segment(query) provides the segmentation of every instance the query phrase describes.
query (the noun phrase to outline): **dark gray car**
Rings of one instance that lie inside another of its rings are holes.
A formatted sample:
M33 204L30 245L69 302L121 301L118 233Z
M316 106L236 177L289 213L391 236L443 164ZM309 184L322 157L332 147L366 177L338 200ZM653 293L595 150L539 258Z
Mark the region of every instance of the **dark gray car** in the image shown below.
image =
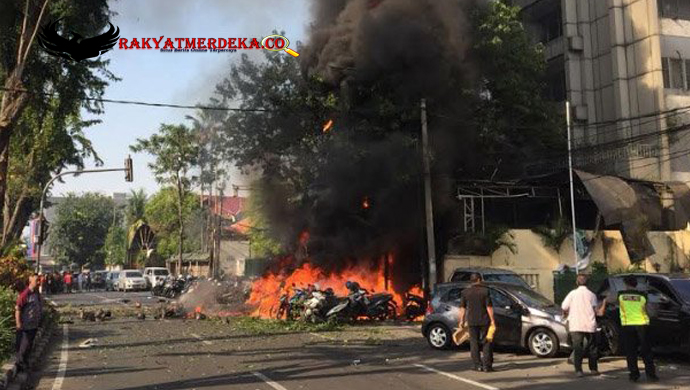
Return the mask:
M493 304L497 329L494 342L499 345L515 346L529 349L532 354L539 357L554 357L559 351L570 349L565 320L561 309L548 299L528 288L508 283L486 282ZM433 349L446 349L452 346L452 333L459 325L459 303L461 291L471 285L466 282L440 284L436 286L432 300L432 313L425 316L421 332Z
M483 267L465 267L463 268L456 268L453 273L448 282L469 282L472 274L475 273L480 274L485 282L500 282L519 285L529 289L532 288L520 275L510 270L497 268Z

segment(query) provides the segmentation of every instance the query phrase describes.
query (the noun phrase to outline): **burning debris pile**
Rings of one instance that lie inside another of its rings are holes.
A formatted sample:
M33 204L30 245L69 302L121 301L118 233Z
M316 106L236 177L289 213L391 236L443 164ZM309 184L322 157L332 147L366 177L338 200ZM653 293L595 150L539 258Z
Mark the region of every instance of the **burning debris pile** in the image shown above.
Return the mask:
M424 314L426 302L421 297L422 291L416 286L406 291L399 291L387 273L394 267L394 256L390 254L374 262L366 261L332 273L306 262L294 270L289 269L290 258L285 259L277 266L281 271L269 272L262 278L254 282L247 304L255 308L252 315L264 318L272 318L313 322L335 321L353 321L364 318L371 320L397 319L400 315L412 320Z

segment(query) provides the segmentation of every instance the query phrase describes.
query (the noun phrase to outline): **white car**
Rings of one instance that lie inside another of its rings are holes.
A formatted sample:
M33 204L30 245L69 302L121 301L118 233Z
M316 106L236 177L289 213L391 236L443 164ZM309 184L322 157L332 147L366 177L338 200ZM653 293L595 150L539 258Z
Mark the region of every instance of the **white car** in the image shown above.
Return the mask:
M170 273L168 269L163 267L148 267L144 269L144 277L146 280L148 288L151 288L156 285L156 282L160 280L164 280L168 277Z
M142 274L139 270L124 270L120 272L117 287L117 291L130 291L145 290L147 286L144 278Z

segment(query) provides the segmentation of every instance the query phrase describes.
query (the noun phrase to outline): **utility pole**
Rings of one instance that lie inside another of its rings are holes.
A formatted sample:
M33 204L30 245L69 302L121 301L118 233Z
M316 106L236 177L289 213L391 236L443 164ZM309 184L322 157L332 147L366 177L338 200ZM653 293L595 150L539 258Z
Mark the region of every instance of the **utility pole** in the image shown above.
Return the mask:
M572 226L573 234L574 263L576 272L579 276L579 261L577 249L576 218L575 210L574 189L573 174L571 130L571 119L570 102L566 100L566 122L567 128L568 148L569 170L570 193L571 201Z
M429 280L428 287L432 292L437 280L436 269L435 244L431 185L430 161L427 122L426 99L421 99L421 106L422 142L423 164L425 195L426 225L427 237L428 274Z

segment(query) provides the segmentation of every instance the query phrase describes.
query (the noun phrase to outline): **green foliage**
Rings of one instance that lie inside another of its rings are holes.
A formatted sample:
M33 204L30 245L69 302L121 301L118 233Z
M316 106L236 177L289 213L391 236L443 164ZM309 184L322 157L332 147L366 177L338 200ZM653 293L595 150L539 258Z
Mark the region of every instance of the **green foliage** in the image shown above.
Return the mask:
M53 174L69 166L83 167L85 159L93 157L97 165L101 163L83 130L100 121L82 119L82 113L99 114L103 112L103 104L99 100L109 83L119 79L107 70L110 61L101 59L72 62L46 54L34 39L21 76L22 86L33 93L13 97L0 90L0 97L9 104L15 103L20 107L18 117L11 121L8 131L12 133L7 183L8 192L0 211L4 218L0 220L3 226L2 239L3 245L19 237L32 212L37 209L41 190ZM87 36L98 34L106 27L111 14L106 0L55 0L49 1L41 24L61 18L64 25ZM0 36L5 37L0 44L0 84L9 85L10 76L17 66L17 51L19 44L26 1L10 0L0 2ZM28 27L30 32L43 2L31 3Z
M234 318L231 324L234 329L252 335L270 335L280 333L303 333L314 332L337 331L342 330L343 326L334 322L326 322L317 324L301 321L294 321L272 320L249 317Z
M550 156L565 150L565 135L562 117L553 103L546 101L542 94L545 89L544 77L546 64L542 46L532 44L531 40L520 21L520 7L507 5L504 1L492 1L487 8L480 8L474 15L475 53L480 63L479 69L484 83L483 99L479 101L473 119L477 125L480 137L481 156L494 161L504 161L500 167L503 174L519 175L525 163L539 161L539 157Z
M248 233L250 240L250 251L253 257L264 258L273 257L281 253L281 246L279 241L275 240L269 232L270 224L269 216L265 214L269 207L266 197L266 193L269 189L262 185L262 181L257 180L251 185L254 189L249 197L247 207L246 214L251 224L251 228Z
M109 229L113 225L114 213L114 204L112 199L99 194L87 193L81 196L70 194L57 206L55 219L50 227L48 239L54 254L65 263L76 263L82 265L89 263L93 266L103 264L105 257L102 250L105 244Z
M177 200L176 189L171 187L167 187L160 190L150 198L146 204L144 216L150 226L156 234L157 248L157 255L165 259L177 253L179 241L178 237L179 227L179 221L177 213ZM188 193L183 203L183 223L194 219L202 211L197 196L191 193ZM196 237L189 235L190 240L185 240L184 245L184 251L194 251L199 249L201 244L198 239L198 234Z
M157 132L147 139L139 139L129 148L136 153L145 152L155 156L155 161L147 165L153 172L158 182L164 185L178 185L178 179L184 188L188 189L192 181L186 177L187 172L196 166L199 153L199 147L197 137L193 130L183 125L176 125L162 124Z
M15 254L11 254L6 256L0 257L0 288L8 288L18 290L22 289L27 281L32 272L24 256L22 256Z
M570 222L566 219L561 217L552 222L550 226L537 226L531 229L535 233L539 235L545 247L550 248L557 252L560 251L561 246L565 239L569 237L572 233L572 229L570 227Z
M609 274L607 266L604 263L600 262L593 262L591 265L591 273L594 275L607 275Z
M478 232L474 233L468 232L457 235L449 241L449 252L455 254L488 256L492 254L501 247L505 247L514 254L517 253L517 247L513 240L515 239L508 227L500 225L487 225L485 234Z
M138 191L132 190L131 195L128 201L126 208L126 212L125 223L128 227L140 221L145 221L145 210L147 202L147 196L143 189L139 189Z
M4 286L0 286L0 363L10 356L14 348L15 325L14 314L14 309L17 297L17 294L11 289Z
M125 230L122 226L115 224L117 225L112 225L108 231L105 241L103 252L105 256L105 264L110 266L119 265L124 265L127 256L126 251L127 239Z

